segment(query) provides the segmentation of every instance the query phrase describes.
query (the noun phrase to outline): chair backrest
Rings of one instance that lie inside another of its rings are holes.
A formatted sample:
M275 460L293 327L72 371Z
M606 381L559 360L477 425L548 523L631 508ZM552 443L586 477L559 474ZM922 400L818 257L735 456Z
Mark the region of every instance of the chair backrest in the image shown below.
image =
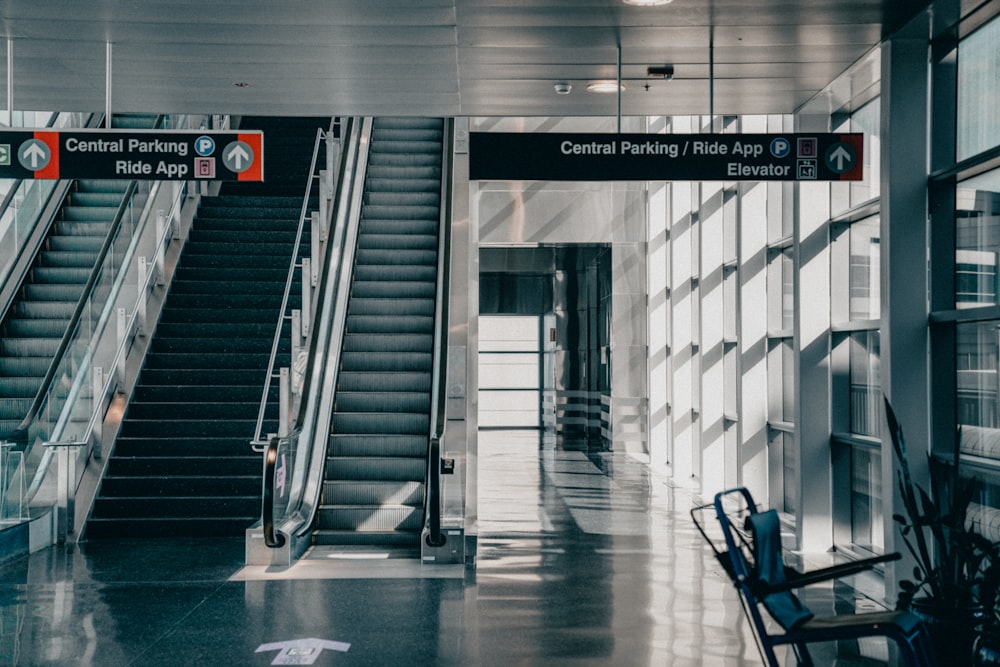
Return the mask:
M761 512L753 512L746 519L748 532L752 537L752 545L754 561L751 573L751 589L762 590L769 586L781 585L787 581L781 549L780 521L777 513L774 509ZM814 614L790 591L773 592L761 595L761 601L774 620L786 630L791 629L812 618Z
M785 567L781 553L780 519L774 510L760 512L748 490L742 487L716 494L714 503L715 513L722 530L730 565L727 570L733 578L762 656L771 665L779 664L774 652L774 644L760 608L764 607L772 618L786 630L802 623L813 616L791 591L768 594L764 592L767 586L779 585L786 580Z

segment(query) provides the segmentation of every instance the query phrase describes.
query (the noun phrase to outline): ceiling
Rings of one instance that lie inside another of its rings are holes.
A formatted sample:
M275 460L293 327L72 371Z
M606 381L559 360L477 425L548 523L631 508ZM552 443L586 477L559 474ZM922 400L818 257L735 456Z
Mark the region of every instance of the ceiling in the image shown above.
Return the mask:
M677 0L659 7L633 7L614 0L75 0L5 0L0 7L4 45L0 57L8 84L1 89L2 109L97 111L107 108L106 82L111 79L111 107L115 112L212 113L279 115L573 116L615 116L620 97L585 92L588 81L617 78L620 46L623 115L786 113L794 111L928 4L928 0ZM673 80L647 77L647 66L674 65ZM569 95L556 95L556 83L572 84Z

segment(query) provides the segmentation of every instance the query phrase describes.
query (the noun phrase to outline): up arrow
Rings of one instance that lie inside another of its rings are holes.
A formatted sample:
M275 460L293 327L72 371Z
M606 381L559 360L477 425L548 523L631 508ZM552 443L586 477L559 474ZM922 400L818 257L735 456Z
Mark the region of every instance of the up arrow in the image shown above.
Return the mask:
M847 152L843 146L839 146L830 156L831 160L836 161L836 169L839 171L845 171L844 162L845 160L852 161L852 156Z
M37 143L32 143L23 153L23 157L30 159L30 167L32 170L36 170L42 167L46 163L39 164L39 160L47 161L46 151Z
M238 171L243 169L243 160L250 160L251 156L243 147L238 144L226 155L228 160L234 163L236 170Z

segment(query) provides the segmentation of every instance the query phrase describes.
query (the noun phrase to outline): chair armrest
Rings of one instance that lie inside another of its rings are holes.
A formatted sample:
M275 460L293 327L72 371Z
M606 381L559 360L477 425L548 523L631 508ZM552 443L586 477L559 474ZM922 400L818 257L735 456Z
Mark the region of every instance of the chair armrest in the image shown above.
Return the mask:
M806 586L848 576L872 569L877 564L899 560L902 556L897 552L844 563L816 570L801 573L792 569L786 569L787 581L781 584L770 586L757 585L756 589L758 593L764 595L792 590Z

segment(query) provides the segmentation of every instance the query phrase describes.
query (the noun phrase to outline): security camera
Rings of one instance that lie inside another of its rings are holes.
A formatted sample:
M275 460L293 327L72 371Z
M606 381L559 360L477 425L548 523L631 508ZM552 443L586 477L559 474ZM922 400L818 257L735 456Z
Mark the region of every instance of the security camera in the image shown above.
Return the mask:
M674 75L674 65L669 65L655 66L649 66L647 69L647 76L661 78L667 80L672 79Z
M566 95L570 93L572 89L572 84L562 82L554 84L554 89L557 94L562 95Z

